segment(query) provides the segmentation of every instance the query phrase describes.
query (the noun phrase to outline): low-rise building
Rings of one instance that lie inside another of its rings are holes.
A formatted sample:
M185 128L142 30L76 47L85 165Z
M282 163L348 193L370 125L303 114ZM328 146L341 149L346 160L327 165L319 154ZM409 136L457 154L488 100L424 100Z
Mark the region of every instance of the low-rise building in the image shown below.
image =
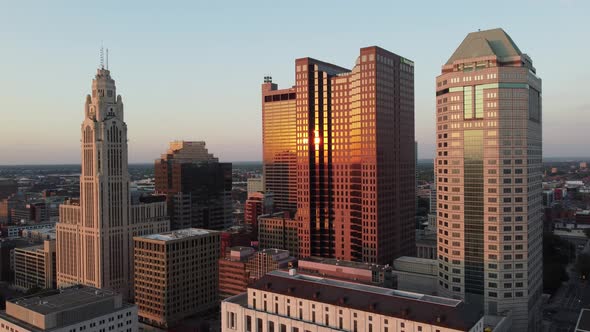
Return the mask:
M56 231L55 227L46 227L48 228L34 229L29 229L31 230L26 229L21 232L23 238L28 238L34 241L37 241L52 240L56 239Z
M470 306L459 300L407 292L331 279L301 275L292 270L289 272L275 271L268 274L249 287L247 292L227 299L222 302L222 332L245 331L277 331L302 332L365 331L369 332L386 331L419 331L442 332L463 331L484 332L484 318L482 312L474 306Z
M140 320L148 324L166 328L173 326L185 318L215 308L218 304L218 262L220 246L220 232L193 228L156 234L134 237L134 276L135 302L138 306Z
M412 292L416 292L433 295L437 295L438 281L438 263L436 259L431 259L403 256L396 259L393 264L394 271L394 275L397 281L397 289Z
M255 253L255 249L250 247L237 246L231 248L225 256L219 260L219 293L221 298L224 298L245 292L250 280L250 273L246 268L246 264L249 258Z
M260 248L275 248L288 250L290 254L295 257L298 257L299 246L298 229L298 224L295 219L289 218L287 214L282 212L269 215L261 215L258 219L258 236Z
M56 288L56 253L55 240L45 240L42 244L29 247L19 248L15 248L13 254L14 285L18 288L26 290L36 287L40 288L49 289Z
M430 228L423 230L416 230L416 255L418 258L435 259L437 258L437 239L436 228L431 232Z
M359 262L347 261L329 258L313 257L298 260L298 273L346 280L373 285L388 288L397 288L397 283L392 266L374 264L363 262Z
M266 249L256 252L253 248L247 247L233 247L225 257L219 260L219 291L222 298L242 293L246 291L247 286L259 279L267 273L278 269L287 268L295 264L296 260L293 256L289 256L289 251L277 249Z
M88 332L134 332L138 330L137 306L123 302L122 296L113 292L89 287L76 286L70 288L45 292L31 296L6 301L6 311L0 312L0 325L4 331L17 332L38 332L42 331L63 332L83 331Z

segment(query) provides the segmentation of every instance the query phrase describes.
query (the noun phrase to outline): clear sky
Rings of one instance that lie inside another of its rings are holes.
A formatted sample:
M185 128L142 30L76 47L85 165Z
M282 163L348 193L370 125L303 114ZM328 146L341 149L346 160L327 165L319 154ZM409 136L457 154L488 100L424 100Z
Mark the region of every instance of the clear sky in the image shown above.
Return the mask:
M252 161L261 159L261 130L260 85L265 75L271 75L280 88L294 84L294 59L308 56L351 68L361 47L377 45L415 61L416 134L420 158L432 158L434 153L434 83L442 65L469 32L498 27L504 28L523 52L529 54L543 81L544 153L545 157L590 156L590 67L588 58L590 54L590 0L455 1L347 1L343 0L287 1L57 1L0 0L0 164L49 163L80 163L79 142L84 100L98 65L101 40L110 51L110 68L124 103L128 127L130 162L150 162L166 150L168 140L206 140L210 151L225 161Z

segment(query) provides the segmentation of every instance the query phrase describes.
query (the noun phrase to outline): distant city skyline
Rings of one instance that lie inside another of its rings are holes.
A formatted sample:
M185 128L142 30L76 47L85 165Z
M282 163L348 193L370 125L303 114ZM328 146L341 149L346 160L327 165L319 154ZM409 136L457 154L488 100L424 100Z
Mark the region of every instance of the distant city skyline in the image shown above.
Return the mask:
M264 76L270 75L282 87L288 87L296 80L293 68L284 65L304 55L344 65L350 69L359 48L376 45L405 56L415 62L416 137L420 159L433 159L435 148L435 87L432 80L440 71L440 66L468 32L503 27L535 61L543 81L543 153L545 157L587 157L590 100L583 80L590 76L590 68L582 65L590 47L578 38L590 32L585 16L590 8L590 3L572 0L546 2L526 1L518 3L498 1L493 8L508 6L513 10L494 14L487 4L460 1L455 5L426 2L396 4L383 1L364 5L361 9L331 1L318 4L305 1L280 5L267 1L252 3L192 3L164 8L137 2L122 3L112 2L81 4L61 2L43 3L6 3L0 17L0 36L3 41L3 76L0 82L0 165L37 164L80 164L79 121L90 80L98 67L101 41L110 53L110 68L114 79L120 82L119 91L125 96L126 116L129 127L129 162L134 163L152 163L173 139L206 141L209 149L223 161L262 161L262 141L260 87ZM329 23L319 30L305 23L327 18Z

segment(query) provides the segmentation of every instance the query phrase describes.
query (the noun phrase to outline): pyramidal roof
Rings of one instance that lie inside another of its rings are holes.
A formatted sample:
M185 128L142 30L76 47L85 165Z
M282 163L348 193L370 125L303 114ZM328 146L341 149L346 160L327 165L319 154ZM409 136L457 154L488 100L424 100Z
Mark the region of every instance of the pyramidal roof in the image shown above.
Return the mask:
M452 64L454 61L458 60L488 56L497 56L498 58L502 58L522 55L522 53L508 34L502 28L494 29L469 33L446 63L448 65Z

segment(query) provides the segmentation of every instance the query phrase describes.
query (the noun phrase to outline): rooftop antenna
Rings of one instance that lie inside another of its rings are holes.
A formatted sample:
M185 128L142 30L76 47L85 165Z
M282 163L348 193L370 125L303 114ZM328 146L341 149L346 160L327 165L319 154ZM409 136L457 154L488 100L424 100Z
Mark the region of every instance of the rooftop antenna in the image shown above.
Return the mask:
M106 69L109 70L109 51L107 47L106 52Z
M104 48L102 44L102 43L101 41L100 57L100 65L101 69L104 69Z

